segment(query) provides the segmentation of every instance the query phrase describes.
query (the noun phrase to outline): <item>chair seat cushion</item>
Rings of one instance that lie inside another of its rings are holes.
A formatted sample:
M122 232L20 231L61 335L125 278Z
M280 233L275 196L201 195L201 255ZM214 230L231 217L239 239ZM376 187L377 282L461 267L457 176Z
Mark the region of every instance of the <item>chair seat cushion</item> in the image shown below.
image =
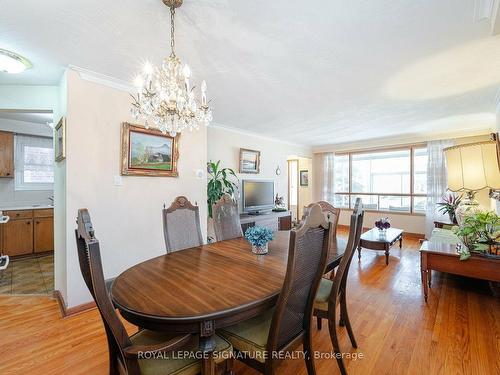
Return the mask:
M264 364L266 357L266 349L274 308L260 315L237 324L218 331L218 334L222 336L231 343L234 348L239 351L249 353L250 357Z
M314 303L314 309L328 311L328 302L331 292L333 285L333 281L329 279L323 278L322 279L316 295Z
M198 356L195 355L198 347L198 339L194 339L191 343L175 352L159 353L156 357L152 355L151 359L139 359L138 362L142 375L195 375L201 373L201 362ZM157 344L171 340L174 336L171 334L147 330L141 330L130 338L134 345L150 345ZM232 347L230 343L217 335L215 335L215 339L216 347L214 353L214 359L216 363L220 363L230 357L232 351Z

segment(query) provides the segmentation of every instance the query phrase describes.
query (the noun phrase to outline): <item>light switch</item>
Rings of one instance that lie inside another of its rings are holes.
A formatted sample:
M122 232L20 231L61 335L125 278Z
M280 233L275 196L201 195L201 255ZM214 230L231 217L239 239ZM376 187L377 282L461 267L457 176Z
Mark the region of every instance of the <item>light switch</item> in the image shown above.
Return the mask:
M115 175L114 178L114 185L117 186L123 186L123 181L122 176L118 175Z
M203 179L204 175L204 171L201 169L197 169L196 171L195 169L195 174L198 179Z

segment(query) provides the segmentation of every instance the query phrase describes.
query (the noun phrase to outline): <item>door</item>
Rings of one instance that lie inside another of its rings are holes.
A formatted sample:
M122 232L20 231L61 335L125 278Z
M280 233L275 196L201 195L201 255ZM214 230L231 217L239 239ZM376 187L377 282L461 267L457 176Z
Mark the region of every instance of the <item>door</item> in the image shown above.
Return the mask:
M54 226L52 217L47 217L43 218L34 218L34 252L36 253L50 251L54 250Z
M3 239L2 247L5 254L11 256L30 254L33 252L33 219L20 219L18 220L11 220L7 223L3 225Z
M299 165L298 160L288 160L288 205L289 209L292 213L292 220L296 221L299 219L298 214L299 203L298 190L298 171Z

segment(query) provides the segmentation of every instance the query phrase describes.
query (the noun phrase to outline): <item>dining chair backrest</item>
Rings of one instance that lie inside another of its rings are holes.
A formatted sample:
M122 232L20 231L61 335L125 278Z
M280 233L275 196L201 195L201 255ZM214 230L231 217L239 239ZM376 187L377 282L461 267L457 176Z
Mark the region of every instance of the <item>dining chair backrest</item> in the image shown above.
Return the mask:
M128 368L132 371L139 371L139 368L130 369L130 366L139 366L136 364L126 364L123 349L131 345L131 342L125 328L115 310L105 286L105 282L102 265L100 252L99 241L95 238L93 226L87 209L79 209L77 219L77 228L75 231L80 269L84 280L90 292L94 299L103 321L107 338L110 355L110 359L116 356L111 356L111 352L120 358L122 366Z
M330 230L330 237L335 239L337 232L337 228L340 215L340 209L335 207L328 202L324 201L320 201L318 202L309 204L309 205L304 207L303 212L302 220L305 220L305 218L308 214L311 208L314 204L318 204L321 208L327 220L327 221L331 223Z
M241 237L243 236L240 220L237 202L228 194L224 194L212 207L212 211L214 230L217 241L221 241Z
M348 240L344 254L333 279L333 285L330 300L336 303L340 300L337 297L346 285L349 268L355 252L359 245L363 224L364 214L363 205L361 199L357 198L353 212L350 219L350 227Z
M319 205L314 205L302 226L290 232L289 249L287 268L284 283L273 315L267 349L269 353L279 350L295 339L309 327L313 309L314 298L325 270L328 253L328 240L329 224L322 213Z
M199 207L193 204L184 196L178 196L169 207L162 210L164 236L167 253L183 249L199 246L203 244L199 212Z

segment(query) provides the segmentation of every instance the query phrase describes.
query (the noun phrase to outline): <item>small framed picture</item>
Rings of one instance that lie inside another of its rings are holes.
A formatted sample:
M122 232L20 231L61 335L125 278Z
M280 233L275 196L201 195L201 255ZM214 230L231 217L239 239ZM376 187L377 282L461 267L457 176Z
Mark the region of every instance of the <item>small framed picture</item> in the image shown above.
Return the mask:
M308 175L308 170L301 170L300 173L300 186L307 187L308 185L309 178Z
M260 171L260 151L245 149L240 149L240 161L239 166L240 164L239 171L241 173L249 173L258 174Z
M57 124L54 129L55 135L55 150L54 148L55 156L55 162L59 162L65 159L66 155L65 144L65 133L66 121L65 117L61 117L61 118Z
M144 127L127 123L122 123L122 144L121 175L172 177L178 177L178 172L177 168L179 153L179 143L180 133L173 137L158 130L148 129Z

